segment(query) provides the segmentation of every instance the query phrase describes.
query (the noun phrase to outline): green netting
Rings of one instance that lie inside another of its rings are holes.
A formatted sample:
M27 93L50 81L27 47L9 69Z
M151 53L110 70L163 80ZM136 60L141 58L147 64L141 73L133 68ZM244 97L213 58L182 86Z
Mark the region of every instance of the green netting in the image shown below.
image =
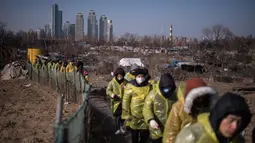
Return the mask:
M77 91L82 92L84 91L84 83L85 83L83 78L82 78L81 74L76 74L75 77L75 84L76 82L75 86Z
M67 73L49 69L50 70L41 70L34 68L31 64L27 64L27 68L29 71L29 75L32 80L42 83L49 86L53 89L58 91L60 93L65 95L65 100L68 101L75 101L80 100L76 98L82 96L82 103L78 109L66 120L61 122L61 123L55 125L54 130L54 143L60 143L64 142L75 143L79 143L84 141L84 120L85 116L84 112L86 104L86 98L89 93L91 87L89 84L85 84L85 82L83 76L77 72ZM82 93L78 95L77 93Z
M40 70L40 77L45 78L47 78L48 72L47 70Z

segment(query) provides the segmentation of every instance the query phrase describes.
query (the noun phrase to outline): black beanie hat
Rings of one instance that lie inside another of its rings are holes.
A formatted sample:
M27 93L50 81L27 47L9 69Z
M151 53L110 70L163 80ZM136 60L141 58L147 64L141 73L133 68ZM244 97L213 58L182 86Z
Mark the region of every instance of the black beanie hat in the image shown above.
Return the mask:
M161 88L162 87L171 87L173 91L174 90L176 89L176 85L174 80L172 76L170 75L172 74L166 73L164 74L160 77L159 87Z
M140 74L147 75L148 73L148 71L146 69L142 68L138 68L134 70L134 74L132 74L136 76Z
M243 97L235 93L227 92L218 100L210 113L210 117L209 117L211 125L215 132L218 132L219 127L221 122L224 118L230 114L236 115L242 117L241 121L238 126L237 133L239 133L246 128L250 121L252 116L248 106Z
M124 76L125 76L125 72L124 69L120 68L117 68L114 73L115 77L116 76L119 74L123 75Z

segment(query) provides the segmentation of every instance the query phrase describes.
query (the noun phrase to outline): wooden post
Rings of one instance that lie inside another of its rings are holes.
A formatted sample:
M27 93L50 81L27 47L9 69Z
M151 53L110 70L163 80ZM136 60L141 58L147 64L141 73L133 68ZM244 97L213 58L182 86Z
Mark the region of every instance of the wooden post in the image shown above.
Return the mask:
M56 115L57 113L56 124L60 124L62 122L62 118L63 104L63 99L64 95L63 94L59 96L58 101L57 107L57 111Z

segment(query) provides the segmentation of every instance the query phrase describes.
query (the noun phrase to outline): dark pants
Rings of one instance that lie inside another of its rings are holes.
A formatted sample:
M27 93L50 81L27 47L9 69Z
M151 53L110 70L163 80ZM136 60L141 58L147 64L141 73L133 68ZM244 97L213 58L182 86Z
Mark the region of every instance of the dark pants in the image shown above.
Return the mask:
M121 115L122 111L121 104L116 110L114 114L112 115L115 117L115 121L117 128L118 129L119 129L123 126L124 122L125 121L121 119Z
M147 130L134 130L132 129L131 131L132 143L146 143L148 141L149 135L149 131Z
M117 116L115 117L115 121L117 128L117 129L121 129L121 126L122 128L124 124L124 120L121 119L121 116Z
M162 143L162 138L158 138L160 139L151 139L151 143Z

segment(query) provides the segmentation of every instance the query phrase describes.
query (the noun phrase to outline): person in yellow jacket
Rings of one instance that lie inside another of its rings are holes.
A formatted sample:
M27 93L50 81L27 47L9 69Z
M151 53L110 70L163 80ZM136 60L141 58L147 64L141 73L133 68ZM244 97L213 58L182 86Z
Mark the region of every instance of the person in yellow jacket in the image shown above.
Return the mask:
M54 61L56 60L52 61L51 70L55 70L56 61Z
M154 143L161 143L162 141L163 133L165 125L166 119L167 121L168 114L173 104L177 101L177 97L175 91L176 87L175 82L172 76L168 73L162 75L160 79L157 83L155 88L151 91L147 97L146 97L143 109L143 114L145 121L149 124L149 128L151 137L151 142Z
M183 128L188 126L196 122L197 121L196 119L197 115L201 112L209 112L209 109L213 106L216 101L218 96L217 95L216 91L212 88L207 86L207 85L202 79L198 78L193 78L186 81L187 82L182 82L179 87L177 93L177 95L180 99L175 103L173 105L169 114L168 118L166 122L165 128L163 136L163 143L174 143L175 140L177 135ZM192 109L192 111L189 110Z
M87 82L89 82L89 78L88 73L85 69L83 72L84 81L85 80Z
M50 70L51 70L53 65L53 61L51 60L49 60L47 64L47 69Z
M61 67L62 63L62 61L60 60L58 60L55 65L54 68L54 70L59 71Z
M152 88L151 86L145 78L147 74L146 70L141 68L137 68L134 73L135 76L135 80L130 81L125 87L124 92L122 108L122 116L121 116L126 122L126 126L129 126L131 129L131 133L132 143L146 143L149 137L149 133L148 128L143 116L143 108L145 100L145 99L151 90Z
M131 66L130 71L126 73L124 78L129 82L133 80L135 80L135 75L134 74L135 70L139 67L135 64Z
M42 63L41 70L45 70L43 71L47 70L47 62L45 61L43 62Z
M115 134L120 134L125 133L124 126L123 128L124 122L125 121L121 119L122 107L122 99L124 91L124 87L127 82L126 82L124 78L125 72L122 68L117 68L114 73L114 78L110 81L106 90L107 95L111 97L111 110L113 114L114 118L115 116L116 125L118 129Z
M243 138L240 133L246 128L249 123L251 119L251 113L248 106L243 97L234 93L227 92L221 97L213 108L210 113L206 113L198 115L198 122L188 127L183 129L178 135L176 139L175 143L239 143L244 142Z
M66 70L67 62L63 62L60 68L60 72L66 72Z
M66 67L66 72L73 72L75 70L75 66L74 66L72 61L70 61Z
M33 65L36 69L39 69L41 67L41 63L39 59L37 58L36 57L35 62Z

